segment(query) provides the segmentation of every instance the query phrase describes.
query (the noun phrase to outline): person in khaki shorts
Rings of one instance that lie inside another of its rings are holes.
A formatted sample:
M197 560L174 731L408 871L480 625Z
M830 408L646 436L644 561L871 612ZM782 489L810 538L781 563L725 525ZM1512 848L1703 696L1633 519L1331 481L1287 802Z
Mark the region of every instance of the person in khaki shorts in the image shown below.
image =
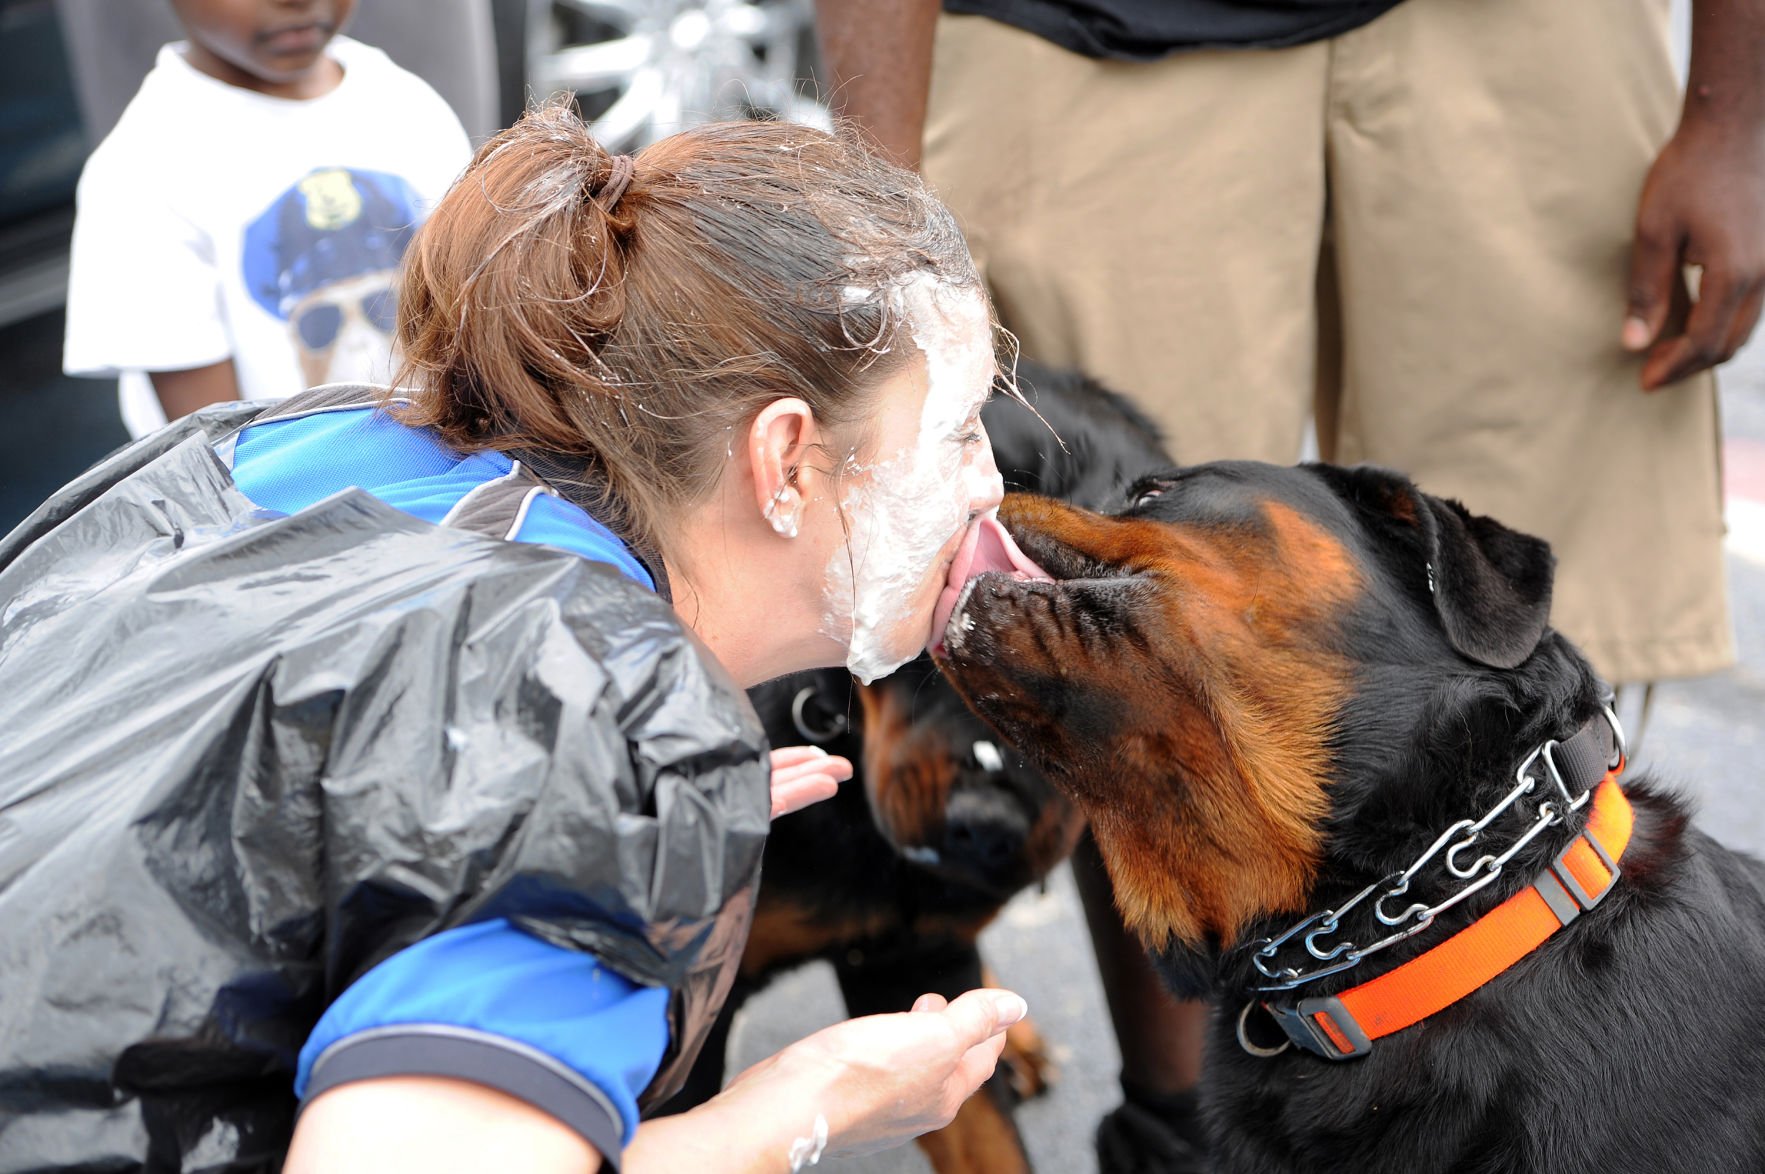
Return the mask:
M1161 423L1179 459L1296 459L1313 409L1325 458L1399 467L1427 488L1549 540L1560 559L1552 618L1614 683L1712 672L1734 660L1722 566L1715 365L1752 333L1765 291L1765 16L1741 0L1694 0L1692 69L1682 112L1670 56L1668 0L1231 0L948 0L940 17L938 0L818 0L830 93L884 149L923 171L961 220L1006 324L1037 359L1076 366L1130 394ZM1187 1107L1167 1096L1196 1079L1197 1013L1159 1006L1093 875L1084 888L1123 1052L1127 1096L1181 1125ZM1695 306L1684 295L1683 266L1702 267ZM1168 1156L1145 1168L1187 1168Z

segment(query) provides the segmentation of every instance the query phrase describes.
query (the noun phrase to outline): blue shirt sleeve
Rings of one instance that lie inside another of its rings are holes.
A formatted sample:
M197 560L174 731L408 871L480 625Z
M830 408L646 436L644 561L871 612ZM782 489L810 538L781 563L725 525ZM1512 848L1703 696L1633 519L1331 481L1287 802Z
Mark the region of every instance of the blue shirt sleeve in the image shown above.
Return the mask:
M246 426L234 442L231 466L235 485L258 506L286 514L295 513L347 488L360 488L401 511L433 524L444 524L465 497L509 475L514 464L506 454L490 451L461 454L448 449L432 431L405 426L377 408L353 407L337 410L321 410ZM537 488L527 496L506 539L556 546L597 562L610 564L644 587L655 590L654 576L615 533L575 504Z
M637 1098L657 1072L668 1042L667 989L638 986L599 964L592 955L552 945L497 919L452 929L425 939L387 959L356 981L326 1011L300 1054L294 1092L305 1102L337 1084L401 1074L451 1077L493 1087L543 1110L579 1132L614 1164L637 1126Z

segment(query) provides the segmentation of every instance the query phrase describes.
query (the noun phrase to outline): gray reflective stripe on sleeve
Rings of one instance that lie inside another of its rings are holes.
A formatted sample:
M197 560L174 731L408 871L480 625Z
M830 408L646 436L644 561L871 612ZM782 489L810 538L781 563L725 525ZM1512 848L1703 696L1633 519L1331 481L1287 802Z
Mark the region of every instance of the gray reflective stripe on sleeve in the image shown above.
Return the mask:
M245 429L243 427L234 429L213 446L213 451L224 467L230 471L234 468L238 438Z
M514 539L519 532L527 517L530 507L536 498L548 492L542 487L537 486L529 490L522 499L514 519L503 535L505 539Z
M302 1104L309 1104L322 1092L354 1081L399 1076L429 1076L458 1079L496 1089L543 1111L582 1136L602 1154L610 1168L618 1169L622 1151L622 1120L614 1104L602 1089L552 1056L519 1041L492 1033L445 1024L408 1024L373 1028L349 1035L327 1047L313 1063Z

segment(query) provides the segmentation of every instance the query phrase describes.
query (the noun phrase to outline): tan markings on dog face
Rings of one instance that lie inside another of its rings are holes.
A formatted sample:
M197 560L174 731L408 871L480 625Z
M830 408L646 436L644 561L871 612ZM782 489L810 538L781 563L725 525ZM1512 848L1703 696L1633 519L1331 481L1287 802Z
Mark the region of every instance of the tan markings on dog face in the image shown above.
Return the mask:
M849 948L874 939L898 939L903 933L915 941L973 946L979 935L998 916L999 906L983 912L954 915L939 911L929 912L904 920L900 908L890 906L859 914L838 914L818 910L783 896L771 895L763 885L740 966L741 976L755 979L776 966L793 964L834 950Z
M1045 877L1061 862L1071 855L1086 826L1085 816L1064 793L1053 792L1044 804L1031 828L1024 850L1030 874L1036 877Z
M943 834L944 816L954 779L954 767L947 752L942 753L925 737L911 738L911 708L902 701L902 691L885 685L857 685L864 718L863 775L868 802L880 828L895 847L937 845Z
M946 942L971 945L976 942L980 933L997 918L1003 906L1002 904L978 913L951 914L940 911L922 913L908 920L907 928L914 937L929 942Z
M1053 780L1069 790L1089 817L1127 923L1154 949L1175 938L1195 943L1210 935L1229 945L1252 917L1303 907L1321 855L1329 727L1349 687L1350 665L1332 649L1339 619L1361 590L1362 578L1349 552L1323 528L1283 502L1260 501L1260 525L1207 525L1107 518L1045 499L1009 496L1001 516L1021 541L1036 534L1134 578L1014 588L1025 594L1017 616L1001 603L994 664L970 666L953 657L951 678L984 715L1005 714L1004 731L1035 758L1038 740ZM1095 592L1126 631L1111 637L1086 636L1063 593ZM1038 725L1036 688L1054 692L1065 712ZM1085 745L1077 714L1097 713L1102 745ZM1030 598L1040 593L1051 602L1043 609Z
M886 681L870 685L855 685L865 724L863 775L867 798L879 827L893 846L937 848L943 843L950 801L958 782L957 747L937 724L915 723L911 712L913 694ZM1020 884L1045 876L1071 853L1085 827L1085 817L1064 794L1048 788L1023 840Z

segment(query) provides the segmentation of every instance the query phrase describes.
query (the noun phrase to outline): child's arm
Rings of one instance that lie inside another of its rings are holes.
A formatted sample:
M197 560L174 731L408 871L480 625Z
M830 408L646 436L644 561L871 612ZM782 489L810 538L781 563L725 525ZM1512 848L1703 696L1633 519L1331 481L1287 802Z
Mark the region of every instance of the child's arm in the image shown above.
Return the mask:
M191 369L150 372L150 379L168 420L176 420L206 405L233 401L241 398L233 359L229 358L220 362Z
M89 158L78 186L76 217L72 236L63 366L68 375L112 375L126 371L169 372L171 384L189 374L219 368L228 378L217 387L212 373L199 404L239 398L232 363L233 342L222 309L213 241L181 210L174 197L183 189L158 171L143 173L136 164L141 152L108 139ZM153 384L171 419L188 413L173 403L191 403L190 388L171 388L156 373Z

